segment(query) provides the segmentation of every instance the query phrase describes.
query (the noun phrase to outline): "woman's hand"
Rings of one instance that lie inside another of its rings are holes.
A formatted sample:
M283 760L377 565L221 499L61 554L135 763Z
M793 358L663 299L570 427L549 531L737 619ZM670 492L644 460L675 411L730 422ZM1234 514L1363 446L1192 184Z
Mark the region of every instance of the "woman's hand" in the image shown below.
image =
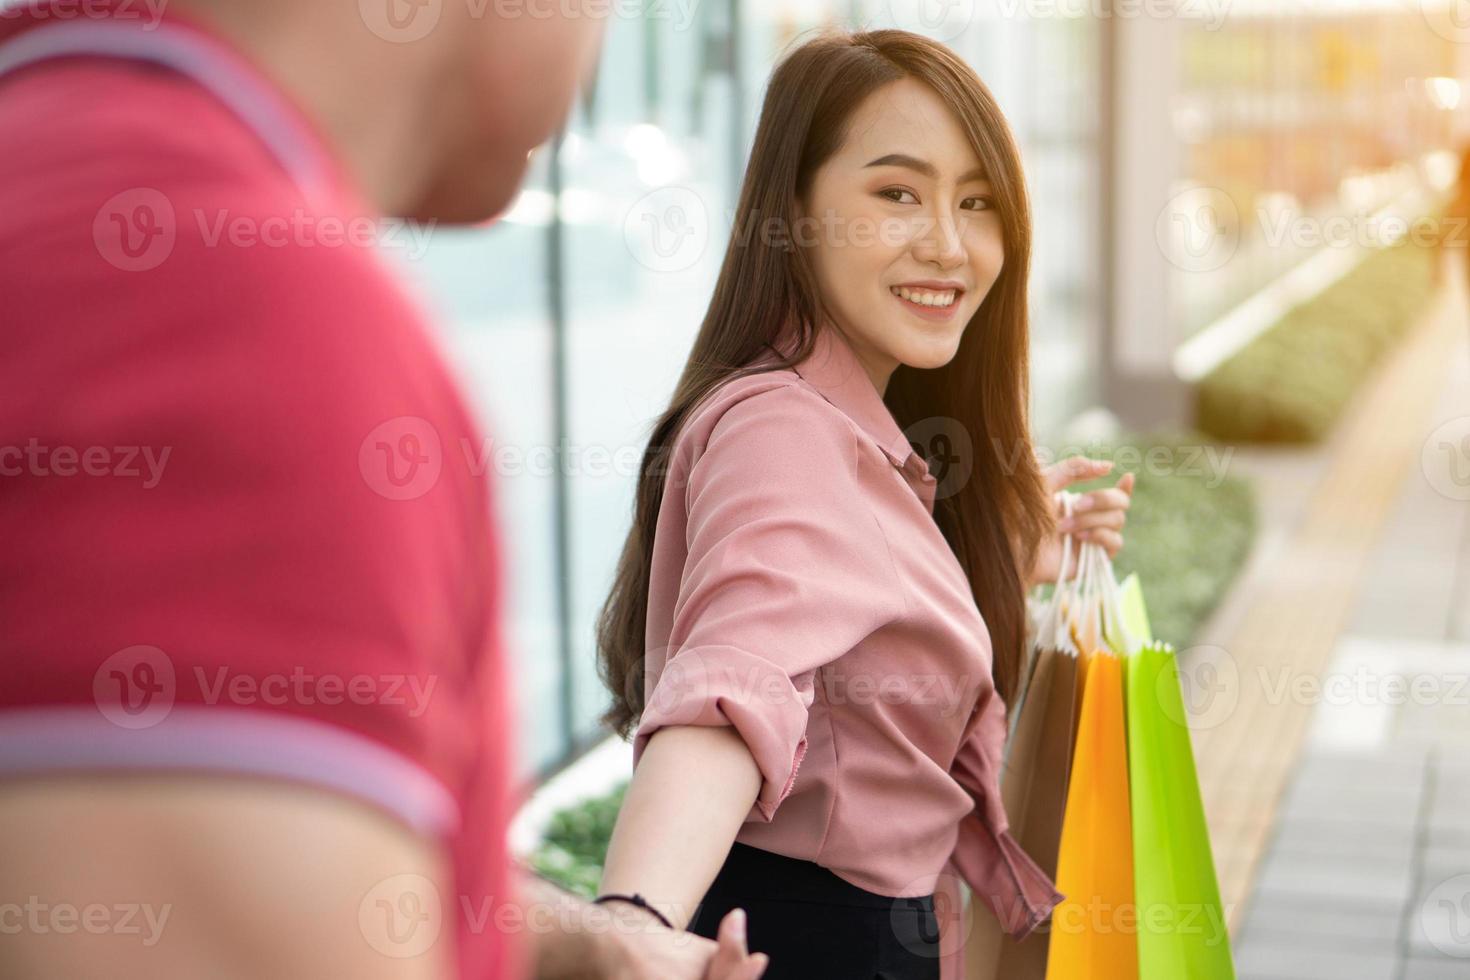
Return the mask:
M1042 469L1042 475L1055 502L1058 525L1056 533L1041 543L1027 586L1056 581L1060 571L1064 535L1070 532L1077 540L1094 542L1103 546L1110 558L1114 558L1123 545L1122 533L1135 483L1134 474L1126 473L1114 487L1094 490L1079 496L1073 503L1073 517L1065 519L1057 492L1072 484L1101 477L1113 468L1112 461L1093 460L1082 456L1073 456Z

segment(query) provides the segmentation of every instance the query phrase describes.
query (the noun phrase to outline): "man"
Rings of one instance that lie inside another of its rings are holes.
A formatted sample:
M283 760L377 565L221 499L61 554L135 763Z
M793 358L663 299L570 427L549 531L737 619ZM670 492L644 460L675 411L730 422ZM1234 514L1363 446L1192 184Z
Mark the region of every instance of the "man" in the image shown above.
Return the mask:
M574 4L496 6L459 0L173 0L167 11L132 0L53 0L0 10L0 265L4 270L0 398L0 651L0 976L513 977L529 969L543 976L756 977L762 968L731 917L718 944L665 929L628 903L588 906L508 868L504 832L511 809L510 699L499 640L499 575L487 482L469 470L459 449L478 437L417 310L370 248L384 213L425 221L484 221L511 202L530 151L556 130L596 54L601 17Z

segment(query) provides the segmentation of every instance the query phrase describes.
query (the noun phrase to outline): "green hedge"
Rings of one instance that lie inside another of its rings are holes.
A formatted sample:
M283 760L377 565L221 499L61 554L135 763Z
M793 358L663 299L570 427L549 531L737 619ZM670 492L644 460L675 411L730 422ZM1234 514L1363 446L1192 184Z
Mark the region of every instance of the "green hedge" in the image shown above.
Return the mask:
M1410 326L1432 293L1433 249L1405 241L1373 253L1335 285L1298 307L1200 381L1196 388L1196 425L1204 431L1227 442L1301 443L1317 441L1327 433L1359 385Z
M541 843L529 858L529 863L539 873L555 881L571 892L587 897L596 896L608 844L627 786L625 782L611 794L590 799L554 814Z
M1138 473L1123 547L1114 565L1120 578L1136 570L1141 577L1155 635L1180 647L1187 646L1202 621L1221 599L1247 556L1256 528L1254 499L1250 482L1229 472L1230 451L1191 434L1130 437L1107 444L1090 443L1080 447L1056 447L1057 457L1075 452L1116 461L1115 470L1102 480L1072 486L1078 492L1114 484L1127 471ZM578 895L595 895L607 846L627 784L614 792L556 813L531 862L535 869Z

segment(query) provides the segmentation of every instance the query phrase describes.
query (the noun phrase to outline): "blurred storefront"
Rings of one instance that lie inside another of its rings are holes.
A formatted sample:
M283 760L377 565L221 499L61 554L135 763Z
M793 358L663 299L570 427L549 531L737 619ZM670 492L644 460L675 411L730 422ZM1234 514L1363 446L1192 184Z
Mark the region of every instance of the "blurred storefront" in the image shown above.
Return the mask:
M594 668L593 625L627 527L635 469L652 421L664 406L705 307L724 250L744 161L770 69L793 40L822 25L909 28L942 39L969 60L997 96L1021 143L1034 208L1033 419L1043 437L1094 405L1115 409L1130 425L1187 424L1185 387L1173 363L1178 348L1314 252L1265 242L1261 213L1324 215L1378 207L1420 178L1425 157L1450 147L1461 74L1453 44L1404 7L1336 10L1320 4L1234 5L1218 19L1193 2L1163 16L1065 0L900 0L830 3L813 0L648 0L635 16L610 16L599 73L558 142L536 153L530 178L513 208L490 228L434 234L426 256L404 264L447 321L449 349L494 438L478 455L493 478L505 544L507 634L521 708L519 747L526 772L549 773L604 736L595 723L606 699ZM1214 266L1191 256L1201 220L1207 253L1223 231L1234 244L1230 258Z

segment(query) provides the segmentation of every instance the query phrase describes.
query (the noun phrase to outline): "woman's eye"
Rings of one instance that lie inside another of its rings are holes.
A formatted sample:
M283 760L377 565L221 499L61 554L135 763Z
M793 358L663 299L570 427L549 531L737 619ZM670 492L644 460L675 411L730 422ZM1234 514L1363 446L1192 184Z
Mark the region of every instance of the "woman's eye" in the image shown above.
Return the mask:
M969 210L988 210L994 207L992 199L988 197L971 197L962 202L962 207Z
M879 195L895 203L917 203L917 198L912 192L901 188L887 188L878 192ZM906 196L909 200L902 199Z

